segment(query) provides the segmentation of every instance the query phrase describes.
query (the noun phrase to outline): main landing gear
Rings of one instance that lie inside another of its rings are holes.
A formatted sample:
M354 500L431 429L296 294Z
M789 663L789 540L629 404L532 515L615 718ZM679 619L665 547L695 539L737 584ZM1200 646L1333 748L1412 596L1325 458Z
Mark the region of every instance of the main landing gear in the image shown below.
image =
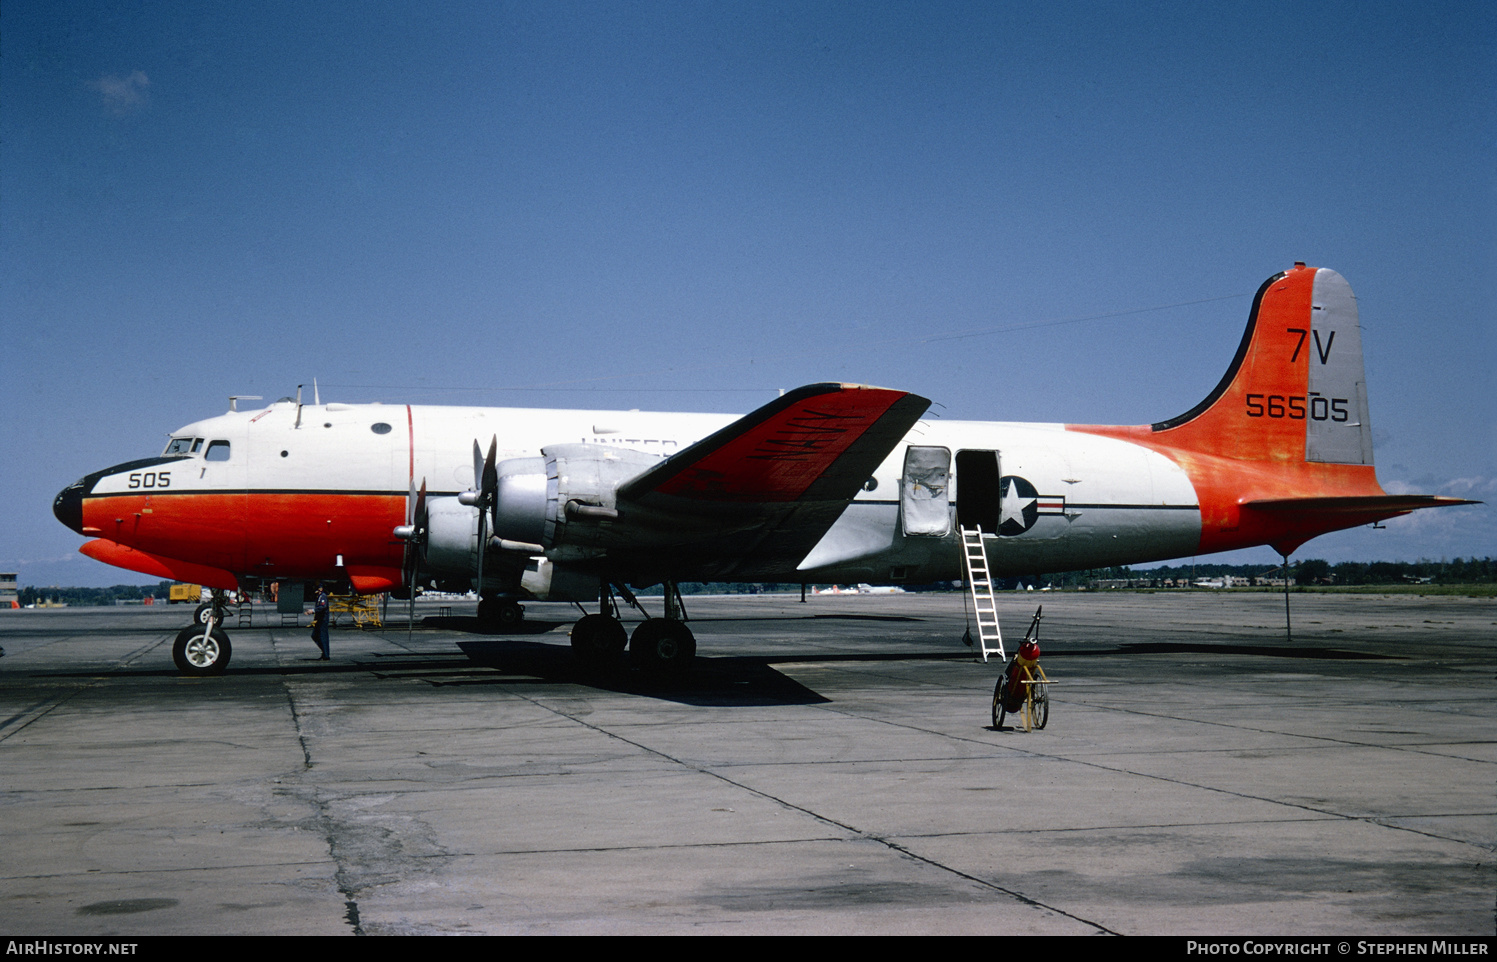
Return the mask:
M508 629L518 625L523 621L524 607L512 599L499 597L493 594L480 595L477 611L477 617L484 628Z
M574 656L589 669L610 669L620 662L627 643L631 661L635 667L652 674L676 676L688 671L695 658L696 644L694 636L685 623L686 614L676 581L665 582L665 616L652 619L629 590L621 585L619 591L625 601L646 615L646 620L636 626L631 639L620 621L612 585L605 580L600 585L599 613L585 615L573 625L571 641Z

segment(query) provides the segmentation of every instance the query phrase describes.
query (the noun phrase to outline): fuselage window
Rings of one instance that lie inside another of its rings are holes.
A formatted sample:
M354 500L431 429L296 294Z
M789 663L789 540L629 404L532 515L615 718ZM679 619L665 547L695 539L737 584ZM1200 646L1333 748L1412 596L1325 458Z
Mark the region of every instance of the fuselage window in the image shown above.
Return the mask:
M379 422L372 425L371 428L372 432L378 435L384 435L390 433L392 429L390 424L382 422Z
M205 460L210 461L227 461L230 457L230 442L225 440L212 440L208 445L205 456Z

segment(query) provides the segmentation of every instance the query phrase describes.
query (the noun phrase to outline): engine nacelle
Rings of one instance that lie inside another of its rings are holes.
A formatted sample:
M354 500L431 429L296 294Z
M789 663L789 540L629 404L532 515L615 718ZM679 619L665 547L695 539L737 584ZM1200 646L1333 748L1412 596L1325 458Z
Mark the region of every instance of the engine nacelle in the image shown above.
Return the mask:
M597 602L599 595L599 575L589 568L560 564L555 564L544 558L534 558L526 567L521 577L520 586L530 596L541 601L582 602Z
M632 450L601 445L571 444L542 448L542 458L511 459L498 463L498 488L495 536L510 542L538 545L547 550L559 546L594 548L607 546L606 528L618 518L616 492L621 484L660 462L660 457Z
M426 503L428 522L425 556L422 566L433 572L467 576L476 569L478 554L478 515L474 508L461 504L456 496L429 498Z

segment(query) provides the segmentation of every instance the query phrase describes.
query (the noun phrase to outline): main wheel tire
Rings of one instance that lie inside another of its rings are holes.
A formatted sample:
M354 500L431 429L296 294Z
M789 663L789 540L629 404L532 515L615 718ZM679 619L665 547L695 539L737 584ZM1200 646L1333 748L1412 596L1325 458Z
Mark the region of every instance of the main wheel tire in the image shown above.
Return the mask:
M207 676L221 674L225 669L231 657L231 647L228 635L217 627L210 632L203 627L194 625L182 630L176 637L172 651L174 663L183 674L191 676Z
M194 610L193 621L195 625L207 625L212 609L212 603L202 603Z
M664 619L649 619L636 627L630 641L630 652L637 667L654 673L678 675L687 672L694 660L697 648L694 636L683 622Z
M617 619L601 614L584 615L575 623L571 631L571 644L574 655L587 667L603 667L617 662L628 644L628 633Z
M486 627L513 628L523 621L524 608L513 600L489 598L480 599L477 610L477 617Z

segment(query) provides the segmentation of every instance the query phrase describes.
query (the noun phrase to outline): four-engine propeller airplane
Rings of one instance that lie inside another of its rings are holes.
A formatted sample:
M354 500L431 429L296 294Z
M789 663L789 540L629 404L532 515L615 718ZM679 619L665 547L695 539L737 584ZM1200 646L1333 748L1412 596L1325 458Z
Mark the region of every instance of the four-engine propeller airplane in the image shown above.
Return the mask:
M1376 481L1356 301L1340 274L1299 264L1261 286L1232 366L1211 394L1187 413L1151 425L1111 426L922 420L929 401L900 391L831 382L798 388L745 416L363 404L305 404L287 397L259 411L234 411L180 428L160 455L92 472L59 493L53 511L65 525L90 538L81 553L118 567L221 589L322 581L369 593L437 588L479 592L481 618L516 622L526 599L598 602L571 631L572 648L591 663L608 662L628 648L641 666L677 671L691 662L696 642L680 616L679 581L922 583L963 577L959 527L981 529L994 575L1138 563L1268 544L1285 556L1314 536L1431 507L1472 502L1440 496L1387 495ZM183 630L173 651L179 668L194 675L222 671L231 654L227 634L211 623ZM665 617L646 619L627 638L612 597L653 583L665 585Z

